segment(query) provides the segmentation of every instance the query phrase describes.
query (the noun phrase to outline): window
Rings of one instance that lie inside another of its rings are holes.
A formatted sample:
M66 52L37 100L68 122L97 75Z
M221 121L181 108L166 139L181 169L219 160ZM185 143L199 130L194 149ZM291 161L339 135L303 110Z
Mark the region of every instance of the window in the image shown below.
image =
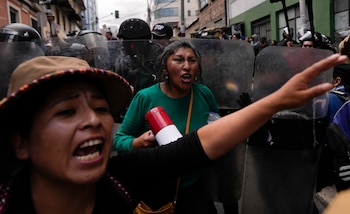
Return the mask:
M19 11L16 9L12 7L10 7L10 21L11 23L15 23L19 22Z
M300 14L299 4L294 6L287 9L288 22L290 30L293 34L293 40L297 40L297 30L302 28L301 27ZM284 28L287 27L284 13L285 12L281 11L278 13L279 27L279 37L281 41L283 38L282 36ZM308 19L308 14L306 14L306 19ZM309 23L308 20L307 23Z
M270 17L266 17L266 18L261 19L253 23L252 24L252 32L257 35L260 40L261 37L265 37L268 39L266 40L271 40L271 26Z
M349 27L350 22L350 18L349 14L350 12L349 8L350 4L350 0L346 1L342 0L334 0L334 14L335 30L338 31L339 31L350 28Z
M340 0L334 0L334 12L341 12L349 9L349 3L348 1Z
M191 14L191 10L188 10L187 13L187 14L190 18Z
M63 24L63 28L65 32L67 32L66 19L64 15L62 16Z
M157 3L157 4L168 3L172 2L174 0L158 0Z
M200 9L204 8L208 3L208 0L201 0L199 1L200 5Z
M172 7L174 8L163 8L158 10L154 12L155 18L157 19L165 17L177 17L179 16L178 9L177 7Z
M39 32L40 32L37 20L36 20L32 18L31 19L31 26Z
M55 20L58 25L60 25L61 20L60 17L60 12L56 6L55 10L56 8L55 13L56 11L56 16Z

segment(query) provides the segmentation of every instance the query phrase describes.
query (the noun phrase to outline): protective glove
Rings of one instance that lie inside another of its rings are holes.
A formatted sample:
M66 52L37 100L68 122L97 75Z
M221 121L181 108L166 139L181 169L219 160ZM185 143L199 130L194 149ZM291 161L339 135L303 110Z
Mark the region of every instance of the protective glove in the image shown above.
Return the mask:
M266 123L254 133L249 137L248 142L249 145L260 146L264 146L269 147L273 145L272 137L269 127L271 125L271 121L269 121ZM249 105L253 102L248 93L244 92L239 96L239 99L237 99L237 103L239 104L241 108L243 108Z
M240 98L236 100L238 104L239 104L241 108L243 108L251 104L252 102L252 101L249 94L245 92L244 92L238 97Z

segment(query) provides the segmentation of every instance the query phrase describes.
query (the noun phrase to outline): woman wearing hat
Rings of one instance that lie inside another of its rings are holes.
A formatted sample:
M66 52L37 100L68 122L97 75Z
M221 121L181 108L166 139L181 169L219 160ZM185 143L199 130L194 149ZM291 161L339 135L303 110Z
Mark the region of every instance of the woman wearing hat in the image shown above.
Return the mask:
M332 85L327 83L309 88L307 86L311 79L323 71L345 60L345 56L333 55L306 69L289 80L281 89L241 110L236 112L199 129L173 143L155 148L137 151L110 157L110 151L112 143L112 133L115 116L128 102L131 96L132 90L128 83L113 72L91 68L85 61L76 58L62 57L38 57L27 61L18 66L12 75L8 96L0 102L0 117L1 125L0 132L2 139L0 152L1 164L0 213L108 213L112 211L120 213L131 213L143 194L151 189L159 179L171 179L204 166L212 160L219 158L258 129L275 113L283 109L296 107L304 104L309 100L330 90Z

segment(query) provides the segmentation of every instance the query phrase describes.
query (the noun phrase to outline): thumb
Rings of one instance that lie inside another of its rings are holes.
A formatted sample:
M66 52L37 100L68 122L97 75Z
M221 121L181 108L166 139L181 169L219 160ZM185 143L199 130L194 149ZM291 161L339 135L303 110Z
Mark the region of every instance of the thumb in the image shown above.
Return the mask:
M151 141L155 141L155 137L151 130L147 132L146 133L144 140Z

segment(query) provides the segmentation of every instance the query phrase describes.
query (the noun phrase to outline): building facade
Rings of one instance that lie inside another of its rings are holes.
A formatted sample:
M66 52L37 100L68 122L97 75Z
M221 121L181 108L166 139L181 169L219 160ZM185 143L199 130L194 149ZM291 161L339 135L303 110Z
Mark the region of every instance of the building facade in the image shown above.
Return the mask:
M37 30L38 26L37 27L38 23L37 12L42 12L44 11L42 7L38 4L32 2L28 0L23 1L9 0L0 0L0 26L3 26L12 23L21 23L29 25L35 27Z
M215 35L219 38L223 32L230 35L230 30L228 30L227 13L227 7L226 0L199 0L199 4L200 12L197 20L193 24L193 25L188 28L191 33L191 37L196 37L210 35Z
M314 24L315 31L330 37L334 43L339 41L339 40L350 32L349 21L349 0L327 0L321 1L313 0L312 4L313 20L309 19L309 15L307 5L305 4L305 0L285 0L286 9L286 13L285 13L282 2L271 3L270 0L253 0L249 1L243 0L227 0L228 2L229 25L233 32L238 32L244 35L249 36L254 34L258 37L265 37L269 40L281 40L283 31L288 24L293 34L293 39L297 40L298 34L298 30L303 29L310 29L310 21Z
M185 36L188 37L190 36L188 29L188 27L192 25L197 19L199 14L199 7L198 0L150 0L148 5L149 9L148 14L150 27L152 28L155 24L160 23L167 23L173 26L175 36L179 34L181 26L183 26L185 31ZM182 5L182 1L183 3L183 8ZM182 18L183 15L183 20Z
M63 41L69 34L80 30L83 28L82 17L82 12L86 10L83 0L75 0L77 1L69 0L0 0L0 25L3 26L12 23L22 23L33 27L38 30L45 42L49 42L53 38L57 38Z
M96 1L94 0L84 0L84 4L87 10L83 11L82 23L83 21L83 30L88 30L97 31L99 30L98 21Z

